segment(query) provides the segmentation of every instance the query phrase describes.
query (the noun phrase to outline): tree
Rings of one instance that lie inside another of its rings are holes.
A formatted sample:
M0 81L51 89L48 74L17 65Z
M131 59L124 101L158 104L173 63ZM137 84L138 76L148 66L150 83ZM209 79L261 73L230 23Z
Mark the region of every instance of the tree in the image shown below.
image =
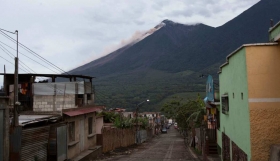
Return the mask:
M182 103L182 100L183 99L174 97L172 101L165 103L162 109L161 107L161 110L165 115L168 118L174 118L178 124L178 125L181 129L185 129L193 127L193 126L198 127L201 125L202 116L204 115L205 111L203 107L204 107L204 104L202 99L201 99L199 93L196 99L189 99L186 103Z

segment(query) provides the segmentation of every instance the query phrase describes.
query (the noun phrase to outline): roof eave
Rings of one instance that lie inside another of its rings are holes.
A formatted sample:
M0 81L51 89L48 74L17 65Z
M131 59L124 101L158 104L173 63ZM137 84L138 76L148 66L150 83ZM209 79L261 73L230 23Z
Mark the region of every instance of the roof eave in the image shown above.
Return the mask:
M278 43L276 42L272 42L270 43L260 43L248 44L244 44L235 50L226 57L226 62L220 66L220 71L219 69L218 74L221 74L222 72L222 68L228 64L229 64L229 58L231 57L239 51L245 47L256 46L269 46L278 45Z

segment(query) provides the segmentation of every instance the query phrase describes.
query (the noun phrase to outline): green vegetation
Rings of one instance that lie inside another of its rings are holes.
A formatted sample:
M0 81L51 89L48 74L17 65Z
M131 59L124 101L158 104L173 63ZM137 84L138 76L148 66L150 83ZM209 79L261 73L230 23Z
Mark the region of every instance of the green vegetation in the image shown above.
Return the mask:
M175 97L173 100L165 104L164 105L161 110L165 115L167 118L171 118L175 119L181 129L188 129L192 127L200 127L202 118L205 112L203 100L201 98L199 94L198 94L196 99L190 99L185 103L182 102L182 98Z
M113 123L114 126L118 128L133 128L134 126L134 125L138 124L140 129L147 129L149 125L148 122L148 118L144 117L132 118L123 117L121 114L113 112L107 111L103 111L100 113L98 113L98 116L103 116L104 122L107 123Z
M95 85L96 100L96 104L105 105L109 108L125 108L129 111L135 111L136 105L144 100L148 99L151 101L142 105L139 109L141 111L159 111L162 106L174 96L185 98L195 98L198 91L202 91L198 93L204 94L205 89L205 85L206 79L200 79L198 73L193 74L191 79L186 79L189 77L184 74L176 74L176 76L170 76L173 74L164 72L152 70L149 70L137 75L125 75L118 77L102 78L94 80L93 84ZM106 81L109 79L111 81ZM155 76L152 78L151 76Z
M98 112L98 116L103 116L104 123L113 123L119 115L120 114L113 112L109 112L103 111L99 113Z

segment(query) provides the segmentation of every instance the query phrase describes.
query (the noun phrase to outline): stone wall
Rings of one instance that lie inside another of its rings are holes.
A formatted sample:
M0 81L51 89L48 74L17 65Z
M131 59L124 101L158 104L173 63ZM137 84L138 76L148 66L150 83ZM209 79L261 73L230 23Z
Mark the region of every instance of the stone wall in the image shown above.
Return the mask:
M75 95L53 95L44 96L46 95L34 95L33 99L33 111L60 111L63 109L75 108Z

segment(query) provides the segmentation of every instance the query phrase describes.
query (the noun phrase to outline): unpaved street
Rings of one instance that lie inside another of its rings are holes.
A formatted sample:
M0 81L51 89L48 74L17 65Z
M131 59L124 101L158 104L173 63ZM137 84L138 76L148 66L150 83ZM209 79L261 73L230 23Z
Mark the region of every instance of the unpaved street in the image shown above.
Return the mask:
M175 130L173 126L169 129L167 134L162 134L159 136L157 136L151 140L138 146L132 150L129 154L116 155L110 158L104 159L107 161L195 161L199 159L194 158L190 151L185 147L183 139L180 135L177 130Z

